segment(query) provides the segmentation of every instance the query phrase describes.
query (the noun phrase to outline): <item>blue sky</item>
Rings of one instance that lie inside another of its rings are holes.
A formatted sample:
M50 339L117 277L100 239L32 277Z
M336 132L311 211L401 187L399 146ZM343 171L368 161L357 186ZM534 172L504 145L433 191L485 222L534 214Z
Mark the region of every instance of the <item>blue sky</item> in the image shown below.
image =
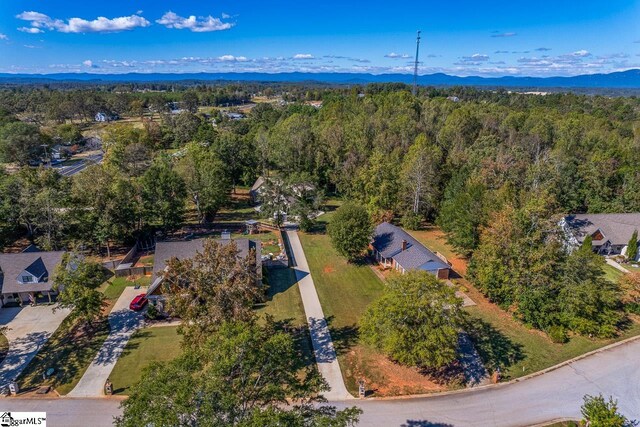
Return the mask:
M152 72L213 72L236 71L281 72L286 71L399 73L412 72L416 30L421 29L420 74L443 72L456 75L517 75L548 76L608 72L640 67L640 0L526 1L448 1L358 2L341 0L307 1L113 0L103 1L37 0L0 0L0 72L30 73L79 72L104 73Z

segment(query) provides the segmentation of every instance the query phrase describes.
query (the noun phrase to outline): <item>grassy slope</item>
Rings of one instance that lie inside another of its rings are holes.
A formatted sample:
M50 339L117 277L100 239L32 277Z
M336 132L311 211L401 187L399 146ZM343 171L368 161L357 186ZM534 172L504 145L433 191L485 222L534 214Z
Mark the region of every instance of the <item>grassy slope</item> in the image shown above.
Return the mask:
M177 326L162 326L142 329L136 332L131 338L124 350L122 355L117 362L110 376L112 382L114 387L114 394L127 394L129 388L134 384L140 380L143 368L154 362L165 362L171 360L176 357L181 353L180 344L181 338L177 331Z

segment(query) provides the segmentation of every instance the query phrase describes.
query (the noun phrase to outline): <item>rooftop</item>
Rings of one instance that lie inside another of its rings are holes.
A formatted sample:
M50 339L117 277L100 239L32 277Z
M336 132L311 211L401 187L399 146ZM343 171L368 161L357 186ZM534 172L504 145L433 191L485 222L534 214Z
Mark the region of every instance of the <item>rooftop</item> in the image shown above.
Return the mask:
M585 237L589 235L594 236L593 245L598 246L603 244L608 241L613 245L619 245L623 246L627 244L635 229L640 231L640 213L614 213L612 214L575 214L569 215L564 218L567 225L572 231L574 236L579 243L582 243ZM599 230L602 235L600 239L595 239L599 236L595 233Z
M387 222L383 222L376 227L372 246L385 258L392 258L406 270L421 270L434 271L439 269L450 268L450 266L401 228L393 225ZM403 251L403 241L406 242L406 249Z

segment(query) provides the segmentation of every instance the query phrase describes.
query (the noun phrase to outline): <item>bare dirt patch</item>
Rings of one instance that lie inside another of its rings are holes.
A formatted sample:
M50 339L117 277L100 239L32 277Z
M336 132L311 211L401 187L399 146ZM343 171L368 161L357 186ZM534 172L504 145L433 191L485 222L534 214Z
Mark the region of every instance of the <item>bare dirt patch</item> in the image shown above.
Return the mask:
M335 267L332 265L328 265L330 264L323 266L323 273L331 273L335 272Z
M366 346L356 344L348 353L343 356L344 366L350 373L351 378L364 379L368 396L392 396L438 392L447 390L448 386L439 384L429 377L420 373L418 369L407 367L394 363L385 356Z
M447 258L447 260L451 263L454 270L462 276L465 276L467 271L467 259L456 253L454 248L448 243L446 235L439 227L430 226L423 230L410 232L414 237L434 252L438 252Z

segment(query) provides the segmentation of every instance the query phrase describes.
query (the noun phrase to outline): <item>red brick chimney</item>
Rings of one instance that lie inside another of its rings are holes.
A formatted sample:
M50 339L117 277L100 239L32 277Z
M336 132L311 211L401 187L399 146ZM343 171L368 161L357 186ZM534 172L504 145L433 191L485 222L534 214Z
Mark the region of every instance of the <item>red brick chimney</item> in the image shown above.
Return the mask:
M406 240L402 240L402 251L403 251L407 250L407 246L408 242Z

